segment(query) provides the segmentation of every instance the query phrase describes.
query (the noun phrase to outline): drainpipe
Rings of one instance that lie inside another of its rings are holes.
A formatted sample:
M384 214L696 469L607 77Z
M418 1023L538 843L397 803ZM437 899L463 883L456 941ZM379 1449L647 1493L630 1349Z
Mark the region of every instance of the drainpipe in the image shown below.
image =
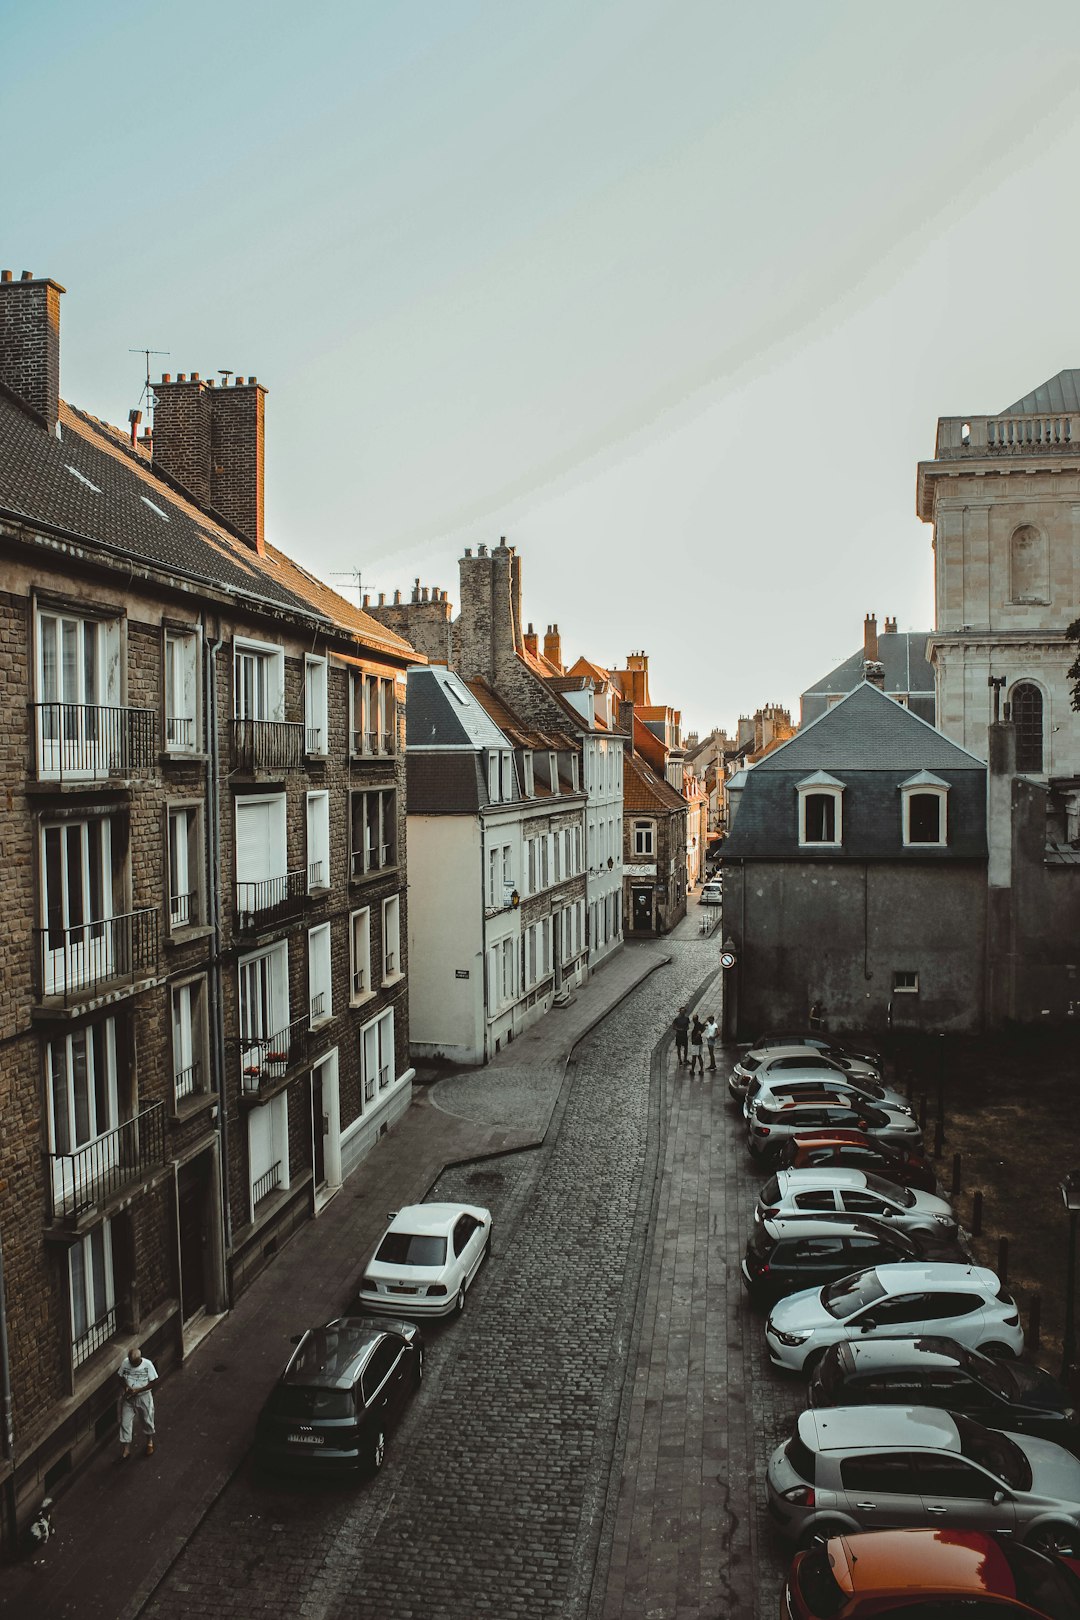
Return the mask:
M486 898L486 827L482 809L478 814L481 850L480 875L481 899L480 915L481 925L481 962L483 1062L487 1063L493 1054L488 1051L489 1005L487 971Z
M207 841L207 884L208 908L213 930L209 988L211 1035L211 1055L218 1098L218 1121L220 1164L219 1185L221 1190L224 1248L223 1260L227 1260L232 1247L228 1137L227 1069L225 1057L221 984L220 811L220 776L217 657L224 643L219 626L216 638L211 642L203 614L203 635L206 663L204 718L208 776L209 834ZM226 1303L231 1306L227 1264L225 1270Z
M12 1410L12 1400L3 1258L2 1240L0 1240L0 1423L2 1427L1 1443L5 1460L14 1465L15 1451L15 1440ZM13 1468L5 1483L6 1515L9 1532L13 1535L16 1527L16 1505L14 1475Z

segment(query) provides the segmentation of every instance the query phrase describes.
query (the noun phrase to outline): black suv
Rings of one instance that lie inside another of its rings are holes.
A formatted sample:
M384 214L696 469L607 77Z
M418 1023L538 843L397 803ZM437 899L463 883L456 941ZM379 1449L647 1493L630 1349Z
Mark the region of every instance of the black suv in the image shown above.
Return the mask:
M743 1281L754 1305L769 1305L788 1294L824 1286L851 1273L879 1264L912 1261L964 1261L968 1258L949 1228L919 1239L871 1217L820 1217L815 1215L778 1218L763 1221L750 1236L741 1268Z
M947 1337L925 1336L916 1338L873 1338L835 1343L826 1352L810 1380L808 1400L811 1407L851 1406L865 1403L933 1406L974 1418L985 1426L1050 1440L1080 1456L1080 1423L1070 1396L1048 1372L1020 1361L1004 1362L965 1347Z
M345 1317L305 1333L259 1416L256 1434L256 1458L263 1467L329 1471L367 1468L376 1472L383 1464L387 1437L423 1376L423 1345L417 1325L391 1318Z

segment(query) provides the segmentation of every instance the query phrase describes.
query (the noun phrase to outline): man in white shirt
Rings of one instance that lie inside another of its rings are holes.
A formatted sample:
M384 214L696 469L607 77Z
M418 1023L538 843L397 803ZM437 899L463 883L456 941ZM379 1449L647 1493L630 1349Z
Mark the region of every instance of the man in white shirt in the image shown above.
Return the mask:
M146 1436L146 1455L151 1456L154 1452L155 1415L152 1391L158 1380L157 1370L152 1362L143 1356L139 1345L134 1345L128 1353L117 1371L124 1388L120 1401L120 1439L122 1447L121 1460L129 1458L136 1420Z
M714 1016L710 1014L704 1028L704 1034L709 1053L709 1069L714 1072L716 1067L715 1056L715 1043L718 1036L718 1026Z

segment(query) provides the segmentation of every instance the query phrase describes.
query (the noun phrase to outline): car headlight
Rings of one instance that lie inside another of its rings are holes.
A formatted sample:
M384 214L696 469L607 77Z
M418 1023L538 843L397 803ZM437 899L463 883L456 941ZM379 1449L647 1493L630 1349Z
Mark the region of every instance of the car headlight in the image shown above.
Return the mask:
M811 1336L810 1332L792 1333L781 1331L773 1328L772 1331L775 1338L782 1344L789 1347L796 1347L806 1342Z

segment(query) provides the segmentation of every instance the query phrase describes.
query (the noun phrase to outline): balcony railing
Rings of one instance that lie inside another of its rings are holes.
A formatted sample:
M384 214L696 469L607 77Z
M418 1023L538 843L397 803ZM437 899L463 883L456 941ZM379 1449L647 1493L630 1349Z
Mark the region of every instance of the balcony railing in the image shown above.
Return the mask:
M253 1207L257 1205L280 1186L282 1163L278 1161L273 1166L254 1182L252 1189L252 1197Z
M116 1308L112 1307L72 1343L72 1363L76 1368L86 1361L100 1348L111 1340L116 1332Z
M301 1018L293 1021L279 1031L266 1036L243 1036L238 1041L243 1092L247 1096L257 1096L290 1074L293 1069L305 1062L308 1050L308 1018Z
M251 771L301 768L304 756L305 728L302 723L244 719L233 720L233 739L234 761L238 769Z
M396 952L393 950L388 950L384 956L384 976L388 977L396 971Z
M305 730L305 750L308 755L322 755L325 751L323 740L323 727L308 725Z
M351 869L353 877L360 877L370 872L393 866L395 862L393 856L394 846L390 844L380 844L353 851L351 859Z
M153 710L57 702L34 704L37 776L45 780L99 780L152 770L155 752L155 715Z
M309 863L308 870L308 887L309 891L323 888L327 886L324 874L325 863L320 860Z
M44 997L61 997L65 1006L84 1000L106 986L121 984L156 972L158 958L158 912L148 907L131 913L69 927L54 926L36 930L37 944L38 987Z
M394 735L393 731L360 730L354 729L351 733L351 750L354 757L388 757L394 754Z
M936 451L937 459L954 459L964 457L993 457L1039 453L1059 454L1080 452L1080 416L1063 413L1050 413L993 417L939 418Z
M326 994L323 990L310 997L310 1022L314 1023L325 1015L326 1007Z
M190 750L194 747L195 733L195 717L186 717L166 715L165 726L166 746L167 750Z
M164 1105L160 1102L72 1153L48 1153L49 1173L47 1183L51 1193L50 1217L54 1221L77 1224L81 1216L99 1208L123 1188L164 1163Z
M301 913L306 893L306 870L298 869L279 876L254 882L236 882L236 924L238 931L248 932L270 928Z
M198 890L189 893L172 895L170 901L170 911L171 927L176 928L187 927L198 921Z
M195 1060L192 1064L176 1073L174 1080L175 1097L178 1100L195 1094L199 1088L199 1080L201 1068L201 1060Z
M367 972L365 968L361 967L353 972L352 979L353 995L359 995L365 994L366 986Z

